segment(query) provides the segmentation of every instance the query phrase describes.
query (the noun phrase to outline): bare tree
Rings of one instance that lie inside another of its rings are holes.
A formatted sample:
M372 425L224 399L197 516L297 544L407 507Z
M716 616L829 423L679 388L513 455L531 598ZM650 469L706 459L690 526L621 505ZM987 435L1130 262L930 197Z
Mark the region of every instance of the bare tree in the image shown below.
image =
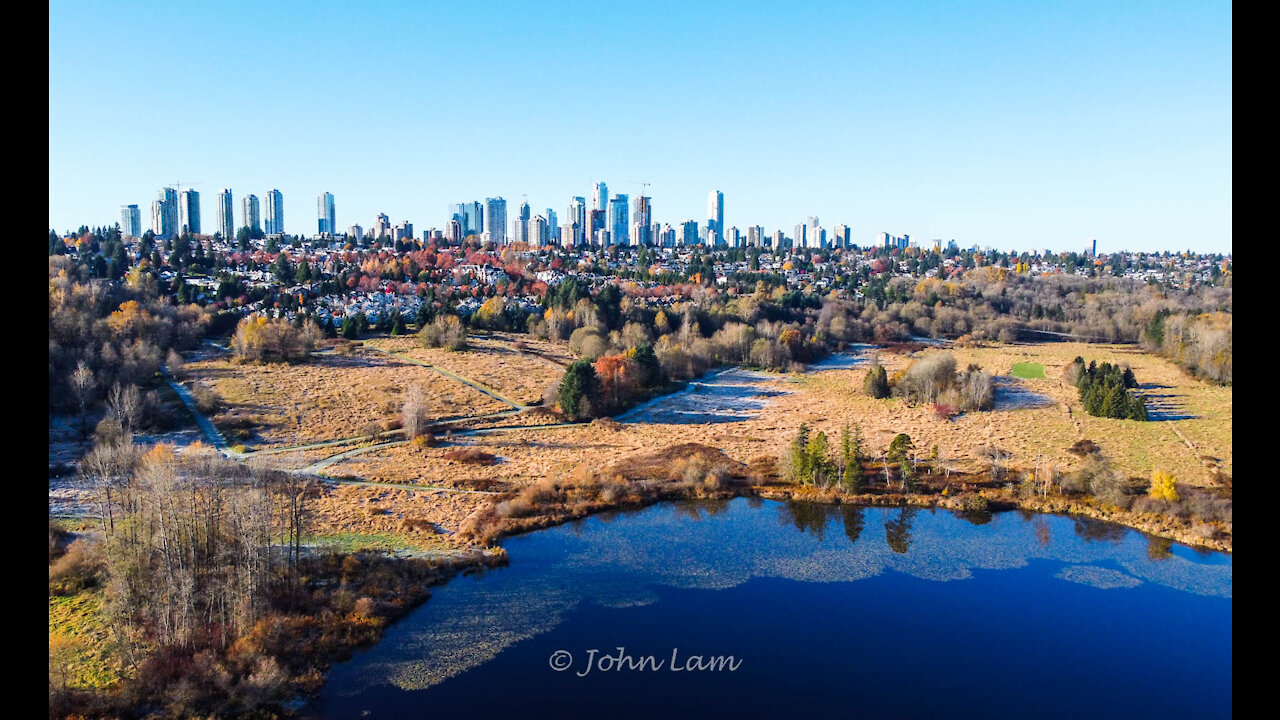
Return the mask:
M87 409L93 398L93 393L96 386L96 380L93 372L84 361L80 361L71 376L70 386L79 408L80 423L82 436L87 435Z
M429 411L426 390L420 385L413 385L406 394L402 409L402 424L407 438L411 439L424 434L429 423Z
M108 412L118 421L126 436L131 435L142 414L144 402L137 386L132 384L122 387L119 383L115 383L109 393L107 403Z

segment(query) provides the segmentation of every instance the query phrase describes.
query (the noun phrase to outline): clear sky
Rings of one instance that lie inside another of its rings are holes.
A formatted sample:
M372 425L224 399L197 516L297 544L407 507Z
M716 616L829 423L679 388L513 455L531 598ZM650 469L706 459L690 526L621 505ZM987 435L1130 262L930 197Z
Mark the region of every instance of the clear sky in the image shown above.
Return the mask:
M117 222L121 204L138 203L146 227L158 188L178 182L201 191L204 231L214 228L217 190L232 188L238 226L241 195L279 188L284 195L286 233L314 233L317 194L334 192L338 226L371 225L378 211L421 229L444 226L448 203L504 195L511 217L525 194L537 213L550 206L561 218L571 195L588 197L596 180L634 197L647 180L657 221L706 220L708 190L725 192L725 226L791 229L814 214L826 229L845 222L857 244L874 243L881 231L1012 249L1078 249L1095 236L1100 250L1231 250L1231 4L1224 2L687 2L148 2L51 1L50 6L50 226L58 230Z

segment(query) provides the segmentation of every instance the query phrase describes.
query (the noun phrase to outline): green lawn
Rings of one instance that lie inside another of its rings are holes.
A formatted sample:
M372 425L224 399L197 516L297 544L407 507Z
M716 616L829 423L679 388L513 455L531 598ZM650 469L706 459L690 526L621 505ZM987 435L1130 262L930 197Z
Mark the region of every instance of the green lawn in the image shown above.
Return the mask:
M1038 363L1024 362L1014 364L1010 374L1015 377L1026 379L1045 378L1044 366Z

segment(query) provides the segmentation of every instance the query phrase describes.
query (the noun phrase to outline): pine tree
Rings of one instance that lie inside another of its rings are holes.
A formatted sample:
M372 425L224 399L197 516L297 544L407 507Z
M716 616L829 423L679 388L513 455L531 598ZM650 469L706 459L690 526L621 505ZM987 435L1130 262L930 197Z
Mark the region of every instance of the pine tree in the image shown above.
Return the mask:
M806 446L807 466L811 483L820 486L824 486L828 484L830 477L830 461L828 457L829 443L825 432L819 431L811 437Z
M812 473L808 461L807 449L809 441L809 428L803 422L798 429L797 434L790 447L789 454L791 480L806 486L812 482Z
M864 391L871 397L878 399L888 398L890 390L886 371L884 367L877 363L870 368L864 379Z
M344 319L340 333L342 337L349 340L353 340L357 339L359 334L358 329L358 324L353 316L348 315Z
M864 482L864 475L862 446L860 427L855 424L853 436L849 436L847 424L842 438L842 453L844 460L844 465L842 477L842 485L847 492L856 493L862 490Z

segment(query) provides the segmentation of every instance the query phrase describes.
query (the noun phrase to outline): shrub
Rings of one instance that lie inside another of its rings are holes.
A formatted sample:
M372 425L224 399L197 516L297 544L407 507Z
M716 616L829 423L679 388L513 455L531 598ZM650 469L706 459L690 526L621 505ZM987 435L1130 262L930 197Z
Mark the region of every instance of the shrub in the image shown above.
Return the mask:
M915 403L948 405L966 411L990 409L994 403L994 384L991 376L976 365L970 365L962 372L957 373L954 357L947 353L929 353L912 363L900 376L896 376L891 384L893 393Z
M224 402L220 395L206 385L196 382L190 386L189 391L196 405L197 410L201 413L207 415L216 413L223 407Z
M451 351L461 351L466 349L467 343L465 329L457 316L453 315L438 315L432 323L425 326L418 332L418 338L423 347L434 348L440 348Z
M49 567L49 591L51 595L73 595L83 589L95 586L98 582L104 566L99 547L82 539L77 539L68 546L66 552Z
M298 328L283 318L268 319L265 315L254 313L241 320L232 339L231 345L237 359L244 361L261 362L290 362L304 359L323 337L323 333L315 323L308 319Z
M406 437L411 440L418 438L425 433L429 423L429 410L426 390L420 385L414 384L405 395L401 411L400 425L404 428Z
M448 451L443 454L444 459L459 462L465 464L490 465L496 464L498 460L497 456L480 450L476 448L460 448Z
M598 329L593 326L585 326L579 328L572 333L569 340L569 348L575 355L593 361L603 355L608 350L608 345Z

